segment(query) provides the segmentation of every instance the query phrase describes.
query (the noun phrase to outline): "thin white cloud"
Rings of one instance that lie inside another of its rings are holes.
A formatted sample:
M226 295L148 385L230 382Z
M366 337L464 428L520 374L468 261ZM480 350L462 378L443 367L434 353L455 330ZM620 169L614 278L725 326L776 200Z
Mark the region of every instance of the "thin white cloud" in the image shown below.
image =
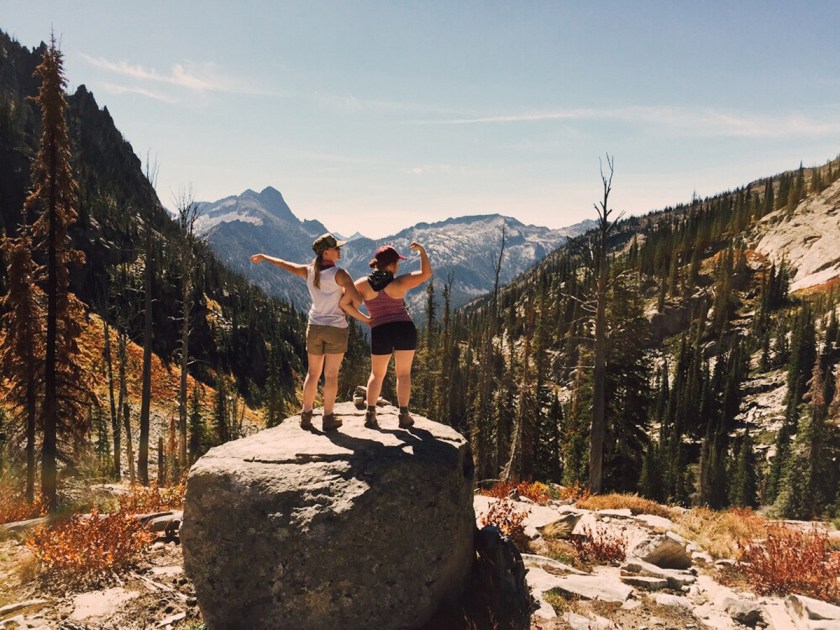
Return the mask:
M188 69L180 63L173 64L168 73L162 73L154 69L150 69L138 64L133 64L124 60L114 61L81 53L81 57L88 63L93 66L114 74L141 82L148 82L172 86L192 91L232 93L257 95L268 93L263 90L258 89L239 80L220 73L214 64L207 63L197 65L195 70Z
M326 106L348 111L387 113L391 112L395 113L452 116L460 114L460 112L451 108L439 108L420 103L409 101L397 101L380 99L364 98L349 93L345 94L339 94L323 92L302 93L302 95L312 99Z
M403 167L402 172L407 174L419 176L431 174L449 174L454 170L451 164L422 164L404 168Z
M520 123L555 121L614 121L632 124L651 125L680 136L716 136L770 138L823 135L840 133L840 123L836 114L819 119L802 115L788 115L752 114L712 109L689 109L673 107L635 107L611 109L584 108L487 116L409 121L404 124L429 125L466 125Z
M178 99L161 93L139 87L131 87L110 83L105 83L102 87L107 92L114 94L120 94L131 93L141 95L151 99L173 104L178 102Z

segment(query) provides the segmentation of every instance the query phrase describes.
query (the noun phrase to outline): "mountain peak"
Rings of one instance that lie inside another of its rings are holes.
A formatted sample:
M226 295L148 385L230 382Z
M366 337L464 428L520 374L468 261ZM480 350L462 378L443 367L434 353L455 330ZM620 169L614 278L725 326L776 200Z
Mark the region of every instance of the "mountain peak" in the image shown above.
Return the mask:
M274 187L269 185L259 192L259 196L268 199L283 199L281 193Z

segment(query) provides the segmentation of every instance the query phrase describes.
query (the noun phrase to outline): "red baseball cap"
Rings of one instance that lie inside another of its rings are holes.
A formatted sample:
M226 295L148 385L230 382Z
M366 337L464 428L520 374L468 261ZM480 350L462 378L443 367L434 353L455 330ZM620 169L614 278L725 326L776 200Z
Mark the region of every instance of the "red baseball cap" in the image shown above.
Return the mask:
M374 255L374 259L382 265L387 265L397 261L406 259L406 257L399 254L393 246L389 245L385 245L377 249Z

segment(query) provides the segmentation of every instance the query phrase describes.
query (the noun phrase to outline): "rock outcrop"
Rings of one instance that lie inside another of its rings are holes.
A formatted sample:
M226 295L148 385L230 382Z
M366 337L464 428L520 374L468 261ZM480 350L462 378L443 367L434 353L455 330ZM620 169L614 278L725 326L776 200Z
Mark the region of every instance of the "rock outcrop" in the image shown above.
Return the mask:
M408 430L398 429L395 407L379 409L380 431L363 428L363 415L348 402L335 408L345 424L337 431L322 433L317 415L309 432L300 428L298 416L286 420L277 427L213 449L194 465L188 477L182 534L185 570L195 585L199 605L209 628L401 628L422 626L445 601L459 597L475 558L472 460L466 440L449 427L415 416L415 426Z

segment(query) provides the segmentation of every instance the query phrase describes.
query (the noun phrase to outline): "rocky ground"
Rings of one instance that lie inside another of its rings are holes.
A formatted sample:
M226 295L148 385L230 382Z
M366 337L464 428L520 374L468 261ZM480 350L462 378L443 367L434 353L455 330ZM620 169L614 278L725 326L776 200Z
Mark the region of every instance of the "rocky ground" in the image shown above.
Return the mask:
M840 629L840 608L801 596L760 597L744 589L727 587L719 581L732 561L713 561L710 555L694 543L677 534L675 522L661 516L631 513L629 509L592 511L555 501L543 507L515 495L511 503L518 512L528 512L525 521L526 547L532 552L523 554L529 585L536 602L531 628L545 630L572 629L734 629L746 627L819 630ZM26 535L7 532L0 546L0 628L7 630L23 628L60 628L70 630L101 628L164 628L179 629L204 627L191 582L183 573L181 548L176 537L166 537L162 532L135 567L95 589L79 591L36 579L34 558L21 541ZM551 542L585 530L607 536L620 537L626 542L627 558L616 566L596 565L583 570L556 559ZM494 499L476 495L475 508L478 520L486 513Z
M650 514L633 514L630 509L587 510L555 501L543 507L518 496L513 503L515 511L528 511L525 521L526 546L538 553L523 554L529 584L538 606L532 617L532 628L614 629L735 629L747 627L777 629L840 630L840 607L798 595L783 597L758 596L743 588L732 588L721 583L733 565L732 559L713 560L700 546L677 533L678 526L668 518ZM586 532L594 532L605 539L622 538L626 542L627 558L615 566L597 565L584 572L541 553L557 555L551 541ZM477 495L475 505L477 516L487 512L494 499Z

